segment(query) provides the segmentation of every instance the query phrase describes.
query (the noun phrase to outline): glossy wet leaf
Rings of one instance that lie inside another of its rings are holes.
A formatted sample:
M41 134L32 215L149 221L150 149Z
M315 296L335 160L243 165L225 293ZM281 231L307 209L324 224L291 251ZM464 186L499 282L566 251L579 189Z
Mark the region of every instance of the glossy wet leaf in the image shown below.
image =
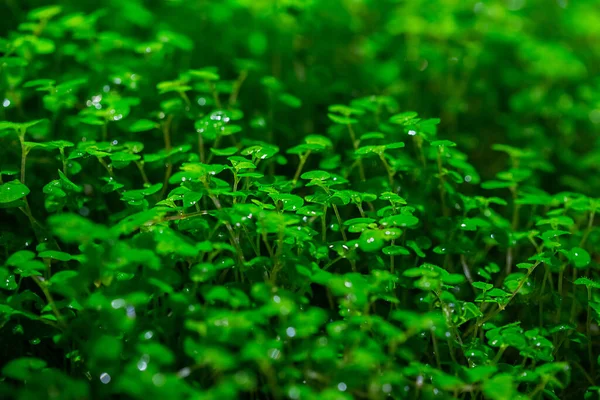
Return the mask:
M483 291L488 291L493 288L493 285L488 283L482 282L473 282L472 286Z
M591 260L590 254L584 249L579 247L575 247L570 250L569 254L569 258L576 268L585 268L590 264Z
M345 125L358 123L357 122L359 121L357 119L345 116L335 115L337 114L330 113L328 116L330 120L337 124Z
M442 147L456 147L456 143L453 142L448 140L436 140L438 141L433 141L429 144L431 144L431 146Z
M396 114L390 117L390 122L394 124L406 125L410 123L413 119L417 117L419 115L415 112L411 111L407 111L402 113Z
M134 132L141 132L148 131L154 129L156 129L158 126L155 122L150 120L144 119L139 119L129 126L129 131Z
M45 251L38 253L38 257L43 258L49 258L53 260L64 261L64 262L69 261L73 258L70 254L64 252L48 250L49 251Z
M11 129L15 131L25 131L29 128L34 126L45 121L42 119L38 119L40 120L37 120L21 123L2 121L4 122L0 122L0 130L9 129Z
M591 289L600 289L600 283L595 281L588 278L582 277L583 278L578 278L574 283L574 284L579 285L583 285Z
M210 151L214 154L218 156L230 156L238 152L238 149L235 147L230 147L226 148L220 149L211 148Z
M410 253L407 249L402 246L398 246L394 245L395 246L388 246L383 248L382 251L384 254L392 256L403 255L409 255Z
M330 178L332 176L327 171L323 171L315 170L317 171L312 171L304 173L301 176L302 179L321 180L326 180Z
M251 155L256 158L261 159L267 159L272 157L279 152L278 147L270 145L255 145L257 146L252 146L245 149L241 151L241 155Z
M8 182L0 185L0 203L10 203L18 200L28 195L30 191L28 187L16 180L14 181Z
M16 267L23 263L24 263L31 260L35 258L35 254L31 251L26 250L22 250L12 254L5 262L6 265Z
M215 81L220 79L220 76L215 72L210 69L206 69L190 70L188 71L190 75L194 78L211 81Z
M295 195L289 194L275 194L271 196L275 203L281 203L283 211L294 211L300 209L304 203L304 200L300 197Z
M371 252L379 250L383 247L385 242L384 238L384 234L380 231L366 230L368 231L363 232L360 237L358 243L360 249L367 252Z
M405 214L400 214L380 219L379 223L384 226L390 226L411 227L417 225L420 220L416 217L411 215Z

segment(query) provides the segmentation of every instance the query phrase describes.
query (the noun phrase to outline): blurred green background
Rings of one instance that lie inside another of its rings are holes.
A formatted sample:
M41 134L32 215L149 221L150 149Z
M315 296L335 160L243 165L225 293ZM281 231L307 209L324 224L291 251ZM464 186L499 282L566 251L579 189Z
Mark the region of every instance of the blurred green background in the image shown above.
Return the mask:
M276 110L279 122L274 128L278 143L284 148L297 144L295 138L312 132L324 133L329 125L326 115L327 106L368 95L385 95L395 99L399 111L413 110L425 117L441 117L440 134L459 143L486 180L505 166L506 159L489 149L492 143L503 143L535 150L544 166L545 190L573 190L588 194L599 193L600 181L596 177L600 164L600 2L593 0L407 0L225 0L213 1L191 0L64 0L52 3L32 0L3 0L0 5L0 54L6 41L29 28L17 22L26 20L27 12L36 7L59 3L64 10L56 19L69 29L54 29L50 23L42 36L50 41L37 46L55 46L51 57L37 58L35 68L13 67L12 78L0 82L1 118L17 114L10 108L21 102L25 119L28 110L40 106L38 96L21 90L22 82L43 77L61 80L86 77L91 92L106 85L106 76L140 78L135 91L155 91L155 82L175 79L182 70L217 65L220 75L235 80L241 67L250 71L239 99L245 110L254 109L253 124L260 127L269 100L259 81L267 74L278 78L287 91L304 101L300 109L283 108Z

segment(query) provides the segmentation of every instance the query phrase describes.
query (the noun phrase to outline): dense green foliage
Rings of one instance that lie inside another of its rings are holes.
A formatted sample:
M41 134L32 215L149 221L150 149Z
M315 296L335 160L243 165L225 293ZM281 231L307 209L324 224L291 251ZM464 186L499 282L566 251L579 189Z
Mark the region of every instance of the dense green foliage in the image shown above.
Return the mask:
M450 0L232 0L210 1L156 0L59 1L57 6L34 0L0 2L0 397L4 399L354 399L591 399L599 397L600 282L598 276L600 235L595 216L600 207L600 139L600 15L596 1L492 0L483 2Z

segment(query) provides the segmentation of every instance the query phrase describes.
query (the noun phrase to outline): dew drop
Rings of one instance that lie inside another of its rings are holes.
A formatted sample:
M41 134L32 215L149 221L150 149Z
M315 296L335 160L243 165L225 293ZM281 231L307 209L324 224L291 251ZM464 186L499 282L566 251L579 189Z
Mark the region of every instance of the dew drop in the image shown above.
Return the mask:
M138 361L137 366L138 370L143 371L145 371L146 370L148 365L149 357L148 355L143 355L141 359Z
M281 354L280 350L273 348L272 348L268 350L268 355L271 359L278 360Z
M115 309L117 309L121 308L125 306L125 300L123 299L116 299L111 302L111 306Z
M102 373L100 376L100 381L104 384L108 384L111 380L111 378L109 374L107 373Z

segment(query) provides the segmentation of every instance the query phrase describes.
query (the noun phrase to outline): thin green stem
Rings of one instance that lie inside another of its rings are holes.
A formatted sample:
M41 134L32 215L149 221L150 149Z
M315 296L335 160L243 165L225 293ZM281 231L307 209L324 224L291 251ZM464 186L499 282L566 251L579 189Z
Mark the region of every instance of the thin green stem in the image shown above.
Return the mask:
M442 153L441 147L439 147L437 154L437 162L439 175L440 187L440 198L442 206L443 214L445 217L449 216L449 210L446 203L446 196L445 179L443 170Z
M323 215L321 216L322 228L322 240L325 244L327 237L326 239L326 234L327 228L326 223L327 205L324 205L323 208Z
M168 187L168 183L173 170L173 166L170 154L169 154L172 148L171 143L171 132L170 132L173 119L173 115L169 115L166 120L162 124L162 129L165 152L167 153L167 167L164 178L163 183L163 189L162 187L160 198L163 198L166 193Z
M59 324L62 328L66 328L66 325L64 319L56 305L56 304L51 294L47 288L45 282L40 278L36 276L31 277L41 290L45 297L51 309Z
M235 83L228 102L230 107L232 107L237 104L237 100L241 87L243 84L248 75L248 73L246 70L242 70Z
M595 215L595 210L591 211L589 217L587 226L583 236L579 244L579 247L583 247L585 244L593 228L593 226Z
M273 269L271 273L270 280L273 285L276 284L278 272L283 268L283 262L282 258L283 248L285 233L284 229L280 229L279 231L277 245L277 249L275 255L275 264Z
M590 375L586 369L578 362L571 363L579 369L590 384L591 385L595 385L595 381L594 380Z
M575 322L575 320L577 316L577 300L576 293L577 287L573 283L572 288L572 299L570 317L570 321L571 323ZM572 282L575 282L577 278L578 273L577 268L573 267L572 276Z
M145 172L144 166L144 162L142 161L135 161L135 163L140 173L145 184L150 184L150 182Z
M294 187L295 187L299 178L303 168L308 158L311 153L311 150L309 150L305 153L299 156L300 161L297 168L292 181Z
M199 132L198 135L198 150L201 164L205 162L205 150L204 145L203 134Z
M214 142L212 146L213 149L218 149L219 143L221 139L222 136L218 134L216 137ZM214 156L214 153L211 152L208 156L206 162L206 163L210 163L212 160Z
M341 233L344 241L346 242L347 240L345 229L342 222L337 205L333 204L332 205L332 206L334 210L339 227Z
M357 150L359 145L360 140L359 142L356 138L356 136L351 124L347 124L347 128L351 139L354 150ZM361 181L365 181L366 179L364 166L361 158L357 159L359 167L359 172Z
M110 177L114 179L115 177L113 170L111 165L107 164L103 158L104 157L97 157L97 158L99 162L107 171Z
M60 152L62 165L63 167L63 172L68 178L67 165L67 161L65 155L64 149L62 146L59 150Z
M362 203L356 203L356 205L362 218L365 218L366 216L362 206Z
M463 268L463 272L467 280L471 285L473 284L473 280L470 269L466 261L464 254L461 254L460 257L460 261Z
M586 335L588 339L588 355L591 372L592 381L596 375L595 369L596 359L594 358L592 342L591 337L591 308L592 294L591 289L588 285L587 290L587 294L588 300L587 307L586 330Z
M548 280L548 276L550 272L549 268L545 265L545 270L541 288L540 290L539 307L539 322L540 328L543 328L544 317L543 310L544 303L543 298L545 288L547 280Z
M393 275L395 271L395 259L394 255L390 255L390 271ZM394 246L395 244L395 240L392 240L391 242L391 246Z
M240 263L240 267L245 264L245 260L242 249L239 245L239 240L237 239L233 229L230 223L225 220L223 222L227 229L231 239ZM209 197L215 206L219 211L222 211L222 207L218 198L213 194L207 181L204 180L203 183L208 193Z
M220 99L217 91L214 82L213 82L206 80L206 84L209 85L214 102L217 109L222 109L222 107Z
M501 358L508 346L504 345L502 345L499 349L496 355L492 361L492 364L495 365L501 360Z
M390 190L394 190L394 178L395 172L391 167L387 161L383 152L379 156L386 170L388 175L388 179L390 187Z
M25 144L24 143L24 137L20 137L21 147L21 162L20 179L21 183L25 184L26 159L27 159L28 152Z
M178 93L180 93L180 95L186 104L189 110L190 109L192 105L190 100L186 93L183 91L182 91Z

